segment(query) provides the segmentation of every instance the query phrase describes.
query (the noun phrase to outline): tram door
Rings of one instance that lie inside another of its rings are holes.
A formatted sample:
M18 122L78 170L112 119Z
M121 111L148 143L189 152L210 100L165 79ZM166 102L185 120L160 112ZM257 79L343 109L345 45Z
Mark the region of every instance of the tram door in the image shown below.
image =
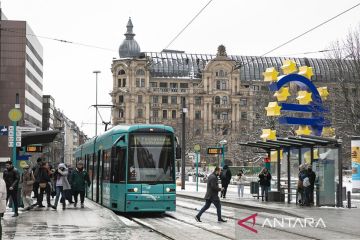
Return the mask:
M98 157L96 153L94 153L93 156L93 185L92 200L96 202L98 202Z
M103 150L99 151L101 150L98 151L99 161L99 202L102 206L103 202L103 172L104 152Z

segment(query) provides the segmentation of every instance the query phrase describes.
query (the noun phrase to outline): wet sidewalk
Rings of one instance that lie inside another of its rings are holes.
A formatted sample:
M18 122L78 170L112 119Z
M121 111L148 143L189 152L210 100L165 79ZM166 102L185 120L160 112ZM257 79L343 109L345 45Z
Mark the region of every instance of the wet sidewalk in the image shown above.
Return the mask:
M225 199L221 198L221 201L224 206L252 209L252 210L273 213L288 215L295 217L299 217L303 218L314 214L314 212L329 210L327 211L339 209L334 207L304 207L295 204L295 202L289 204L284 202L270 202L262 201L261 197L258 199L251 194L250 193L250 186L245 186L244 192L244 196L241 198L238 197L237 189L237 185L229 185ZM180 197L188 198L196 200L203 200L206 192L206 183L199 183L198 187L198 191L196 191L196 182L186 182L185 186L185 190L181 190L181 186L177 186L177 195ZM344 208L340 208L340 210L346 210L359 212L360 210L359 208L348 209Z
M72 205L67 205L66 210L62 210L61 204L56 211L50 208L35 208L30 211L25 211L20 208L18 217L12 217L13 213L9 207L2 220L3 232L2 239L28 240L33 239L90 239L159 239L159 236L145 229L124 217L120 216L109 210L89 200L85 200L85 208L76 208Z

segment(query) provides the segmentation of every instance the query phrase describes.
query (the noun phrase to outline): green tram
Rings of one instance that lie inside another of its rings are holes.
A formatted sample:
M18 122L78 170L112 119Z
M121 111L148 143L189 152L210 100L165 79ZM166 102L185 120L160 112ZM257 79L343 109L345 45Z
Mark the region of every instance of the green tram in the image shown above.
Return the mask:
M157 125L142 124L138 125L119 125L79 146L75 152L76 161L83 160L90 177L91 184L86 193L86 197L112 210L120 212L154 212L175 211L176 207L175 159L176 157L176 140L173 128L165 125Z

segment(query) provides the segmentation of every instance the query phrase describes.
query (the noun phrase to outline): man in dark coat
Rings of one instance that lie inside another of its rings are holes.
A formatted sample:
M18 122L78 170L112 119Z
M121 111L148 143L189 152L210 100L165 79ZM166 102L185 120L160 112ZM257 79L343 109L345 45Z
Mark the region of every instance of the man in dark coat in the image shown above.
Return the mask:
M220 176L221 182L223 189L221 192L221 197L226 198L226 194L228 186L232 177L232 175L230 169L229 170L228 165L224 165L223 170Z
M14 208L14 213L13 217L17 217L18 215L18 188L20 177L20 176L17 170L13 165L11 161L7 161L6 164L6 170L4 171L3 178L6 184L7 192L6 202L9 198L11 196L13 202Z
M42 160L40 157L37 159L37 163L36 166L34 166L32 170L35 178L35 183L34 181L33 187L34 197L32 197L38 199L39 189L39 172L42 164Z
M213 173L208 177L207 186L207 191L205 197L206 202L204 206L200 211L195 217L196 221L201 222L200 218L203 213L211 206L211 203L213 203L217 209L217 214L219 223L220 222L226 222L226 220L222 219L221 214L221 208L220 199L218 195L219 190L220 191L224 189L220 188L219 189L218 181L218 177L220 174L220 168L216 167Z
M77 169L72 172L70 180L71 187L73 191L75 201L74 206L77 207L78 197L79 193L80 194L81 208L84 208L84 201L86 186L90 186L90 181L88 173L84 170L84 165L82 161L77 162Z
M309 191L309 204L314 204L314 188L316 177L316 175L314 171L312 171L312 167L310 164L308 167L308 177L310 182Z
M263 169L259 175L259 185L260 183L261 191L262 201L264 201L264 195L265 197L265 201L268 201L268 192L270 188L271 184L271 179L272 177L270 173L267 168L263 168Z

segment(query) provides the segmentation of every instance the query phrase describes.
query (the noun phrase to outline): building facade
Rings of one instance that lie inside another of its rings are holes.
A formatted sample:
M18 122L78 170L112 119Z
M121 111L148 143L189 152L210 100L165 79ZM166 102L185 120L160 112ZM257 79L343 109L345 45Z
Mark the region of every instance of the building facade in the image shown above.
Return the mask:
M26 21L19 21L7 20L3 13L1 13L0 26L1 26L0 35L0 125L9 126L11 123L8 117L8 112L14 107L16 99L16 94L19 94L19 101L20 107L23 117L18 123L19 126L37 127L38 131L42 129L42 104L43 74L43 47ZM7 146L7 136L0 136L0 157L6 158L10 156L10 150Z
M270 100L275 101L272 95L268 90L268 83L264 82L262 73L269 67L275 67L279 72L285 57L259 57L227 55L225 47L221 44L218 48L216 55L198 54L188 54L182 51L163 50L162 52L141 52L138 43L134 40L133 25L130 18L127 27L126 38L120 46L119 51L120 58L112 61L113 88L111 93L112 101L115 106L112 110L112 125L123 124L146 123L159 123L173 126L180 137L182 106L183 100L188 111L186 115L186 152L190 154L195 143L202 145L202 161L208 163L216 163L218 157L206 156L206 147L219 145L220 141L225 139L228 143L227 160L229 164L241 164L240 161L251 161L251 159L239 159L240 148L237 143L242 140L246 141L259 138L262 128L269 128L269 125L274 125L274 119L265 119L265 108ZM314 75L312 79L318 87L323 86L328 86L335 89L339 73L335 71L337 66L335 61L323 59L297 58L294 59L298 66L313 66ZM350 73L354 71L350 64L347 69Z
M42 125L42 130L45 131L50 130L54 130L54 118L55 102L54 98L50 95L43 95L43 106Z

